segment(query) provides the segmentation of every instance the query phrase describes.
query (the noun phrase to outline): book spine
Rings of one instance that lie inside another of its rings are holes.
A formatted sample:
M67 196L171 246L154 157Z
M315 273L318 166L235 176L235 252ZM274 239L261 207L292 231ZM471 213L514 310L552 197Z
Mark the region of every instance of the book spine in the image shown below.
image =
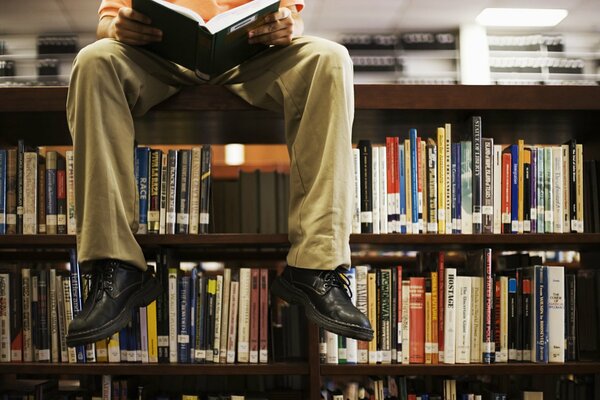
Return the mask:
M189 234L198 234L199 230L200 197L200 180L201 158L201 147L195 147L191 149L190 185L189 202Z
M568 174L569 196L569 203L568 205L569 209L570 227L569 231L573 233L578 232L577 198L577 144L575 139L571 139L567 142L568 148Z
M531 231L533 233L538 233L537 216L537 147L533 146L531 149L531 158L529 178L529 195L530 209Z
M238 332L237 355L237 361L241 363L249 363L249 349L250 327L250 307L251 285L251 272L250 268L240 268L240 284L239 303Z
M518 361L517 353L520 347L517 338L520 334L521 331L517 321L519 317L517 302L517 295L518 291L517 284L517 279L511 276L508 280L508 361Z
M66 276L62 281L63 286L62 289L63 300L65 312L66 330L68 331L69 324L73 319L73 313L72 294L70 278ZM74 347L67 347L68 363L77 363L77 349Z
M482 204L481 208L482 218L482 233L494 233L494 175L493 152L494 146L492 138L482 138L482 145L483 149L482 158Z
M471 333L470 327L471 321L471 277L465 276L457 276L456 279L456 329L455 327L456 337L455 356L457 365L458 364L470 363Z
M519 233L519 165L520 161L519 156L518 145L510 145L511 163L511 228L510 233Z
M565 357L567 361L573 361L577 359L577 347L578 343L577 338L577 307L576 303L577 295L576 279L574 274L565 274L565 316L566 322L565 326L566 332L566 352Z
M547 300L548 316L547 320L548 326L548 362L565 363L565 282L564 267L560 266L547 266L548 287L548 293Z
M433 360L432 341L432 293L431 277L425 278L424 297L424 319L425 323L424 338L424 359L425 364L432 364Z
M166 154L163 153L161 158L160 181L160 190L159 213L159 234L165 234L167 225L167 205L169 186L168 187L169 175L169 168L168 170L169 160L168 153Z
M387 148L383 146L378 147L379 154L378 162L379 160L379 219L380 233L384 234L391 232L388 227L388 202L387 179L387 172L388 168L387 163Z
M169 362L169 330L168 326L169 316L169 304L168 300L169 296L169 286L167 260L167 253L163 250L158 250L156 258L156 277L162 288L161 294L157 297L156 302L157 335L158 357L158 363L164 363Z
M162 155L162 150L158 149L150 149L150 166L149 183L148 206L148 233L158 234L160 230L160 210L161 188L161 177Z
M403 279L401 285L402 295L401 308L402 330L402 355L401 359L403 364L409 364L410 360L410 343L411 339L410 332L410 279Z
M147 307L145 306L143 307L139 307L137 312L139 316L139 324L136 328L139 333L139 340L140 340L138 348L140 349L140 358L136 361L140 361L145 364L149 363L148 335L148 324ZM96 346L96 351L98 351L98 346Z
M531 276L524 276L521 280L522 304L522 335L521 333L522 341L522 360L527 361L532 361L532 335L534 320L533 322L532 295L532 283ZM525 273L527 270L521 270L519 271ZM524 275L521 272L520 275Z
M24 159L25 145L23 140L18 140L17 147L17 155L16 184L17 182L16 191L16 234L23 234L23 223L24 201Z
M216 278L215 308L214 321L214 336L212 349L213 357L213 363L219 363L220 349L221 328L222 312L223 286L223 276L219 274ZM258 318L258 312L257 310L256 318ZM258 355L257 357L257 363L258 361Z
M187 275L180 274L177 279L178 290L177 297L178 320L177 323L177 361L181 363L190 363L190 357L189 327L190 321L190 277Z
M456 268L445 268L445 298L444 305L445 309L444 336L444 363L449 364L454 364L456 361L455 355L456 317Z
M189 337L190 363L196 363L195 351L196 349L197 319L198 297L198 277L201 273L197 267L193 267L191 271L190 276L190 281L189 300L190 304L189 309L190 309L189 318Z
M15 312L10 307L10 279L8 273L0 273L0 362L11 362L11 333L10 318L11 312Z
M536 174L535 178L536 184L536 192L537 220L537 224L536 228L538 233L545 233L545 220L544 187L545 182L544 181L544 149L541 147L537 147L536 160Z
M388 222L388 232L393 233L400 233L400 221L399 190L399 172L398 147L399 141L398 137L386 137L386 162L387 166L386 171L387 194Z
M520 139L517 142L518 159L517 172L518 179L517 186L518 190L517 195L517 207L518 233L523 233L524 211L524 141Z
M544 147L544 201L545 209L544 215L545 229L545 233L553 233L554 225L554 214L553 209L554 203L552 182L553 184L553 166L552 147Z
M168 160L167 173L167 186L166 211L165 234L175 234L176 230L176 209L177 205L176 203L178 186L177 188L178 164L178 154L177 150L169 150L167 156Z
M256 268L252 268L251 271L250 281L251 285L250 296L250 319L249 352L249 363L258 363L259 323L259 277L260 271Z
M65 363L69 362L67 348L66 343L67 329L67 323L65 317L65 308L63 292L63 276L56 276L55 281L56 293L55 293L57 309L58 335L59 340L60 360L61 362Z
M210 197L212 182L212 147L209 145L203 145L201 149L201 162L200 185L200 204L199 227L199 233L208 233L210 217Z
M438 233L438 179L437 175L438 167L437 163L438 159L437 150L438 152L438 147L433 139L427 139L427 167L428 189L428 232L433 233Z
M357 148L353 148L353 164L354 168L353 171L354 181L353 179L354 187L353 213L352 222L352 233L357 234L361 233L361 183L360 179L361 175L360 150Z
M508 277L506 276L499 277L500 286L500 358L499 362L508 362Z
M36 233L43 234L47 234L46 219L46 165L45 148L39 146L38 150L37 163L37 176L36 183L37 181L36 197L37 229Z
M70 253L70 279L71 295L72 317L74 318L81 312L83 303L82 304L81 277L79 266L76 255L75 250L71 248ZM76 347L77 363L86 363L86 357L85 346L81 345Z
M495 360L495 347L493 327L494 325L494 317L493 313L494 305L494 284L492 270L492 258L491 249L483 249L483 256L483 318L482 323L483 331L482 354L482 359L484 363L493 363Z
M472 177L472 213L473 227L472 232L476 234L482 232L482 196L483 192L482 187L482 177L483 173L482 168L482 133L481 116L473 116L471 119L472 141L472 166L473 170Z
M60 361L58 319L57 309L56 270L52 267L48 272L48 295L47 293L49 320L50 346L51 356L50 361L56 363Z
M31 295L32 286L31 285L31 273L29 268L24 268L21 270L22 276L22 295L23 317L23 361L28 362L33 361L33 345L32 336Z
M7 206L6 202L7 188L7 149L0 149L0 234L6 234L7 227L6 214L6 210Z
M563 176L562 187L563 191L562 198L563 224L563 233L571 233L570 212L570 175L569 152L569 146L563 143L562 148L562 178Z
M437 259L437 275L438 281L437 285L438 291L438 302L439 306L436 308L438 315L437 319L438 323L437 344L438 342L438 358L439 362L444 362L444 341L445 319L445 281L445 256L443 252L439 252Z
M367 316L370 322L374 332L374 339L369 342L368 347L368 364L377 364L377 340L378 334L377 329L378 325L377 320L377 311L376 292L377 288L376 281L376 272L367 272L367 302L368 309ZM328 349L328 357L329 355L329 347Z
M503 185L502 176L502 145L493 145L493 201L494 205L493 216L493 233L498 234L502 233L502 189Z
M427 169L426 165L427 163L427 157L426 142L419 137L418 136L417 145L418 174L419 202L420 207L419 212L419 233L427 233L428 223L428 202Z
M431 339L430 343L431 361L432 364L439 364L439 359L438 332L439 326L438 311L440 302L438 284L438 275L437 271L433 271L430 273L431 291Z
M356 276L356 306L359 311L365 315L368 315L368 274L368 267L363 265L355 266ZM357 344L357 362L360 364L364 364L368 363L369 346L367 341L359 341Z
M329 331L325 331L325 339L327 351L326 352L326 364L339 364L339 352L338 354L339 348L339 340L338 335Z
M268 351L269 345L268 341L269 327L268 322L269 314L268 316L269 308L269 287L268 270L263 268L264 269L260 269L260 293L259 297L260 305L259 321L260 319L259 340L259 363L268 363ZM356 301L356 296L353 296L353 300ZM354 284L356 285L356 280L354 280ZM356 293L356 289L355 291L352 293Z
M472 179L472 144L466 140L460 143L461 162L460 164L461 178L460 182L461 186L461 220L462 224L461 233L466 234L473 234L473 221L472 214L473 210L472 203L473 199L472 184L473 180Z
M392 311L396 314L395 321L395 331L396 329L395 337L396 363L402 363L402 352L403 354L402 345L403 345L402 338L403 333L402 330L403 325L402 324L402 270L403 270L402 266L397 266L392 270L395 275L394 281L395 281L394 289L393 293L393 297L395 297L395 309Z
M531 216L530 212L531 208L531 192L530 188L531 180L531 148L525 148L522 153L523 157L523 206L522 204L523 212L523 233L531 233Z
M471 307L470 314L471 312L470 331L470 363L482 363L482 353L481 349L483 329L482 330L483 307L483 278L479 276L470 277L471 283Z
M205 363L207 360L207 343L206 336L207 338L208 302L208 278L198 274L195 284L197 288L196 290L196 301L195 324L194 324L196 332L194 334L195 341L194 345L195 353L193 358L196 363Z
M584 232L584 209L583 200L584 196L583 183L583 144L576 144L576 159L577 181L576 195L577 211L577 223L578 227L577 232L582 233ZM9 161L10 159L10 152L9 154Z
M189 213L190 185L191 161L191 150L187 149L178 151L177 181L176 200L176 214L175 233L182 234L187 234L189 230L189 225L190 217Z
M412 212L412 182L411 161L410 140L405 138L404 143L404 165L405 187L406 216L406 233L411 234L413 233Z
M37 234L37 161L38 155L34 152L25 151L23 155L24 159L23 182L23 204L22 227L22 234Z
M168 269L168 308L169 312L168 325L169 362L173 363L177 363L178 359L178 306L179 302L178 295L178 269L170 267Z
M16 216L17 212L17 149L9 148L7 152L6 181L6 234L16 234L17 232L16 226L17 222Z
M461 190L461 174L460 170L461 160L460 143L454 143L452 146L451 172L452 180L452 196L452 234L461 234L462 226L461 213L462 215L461 199L462 195Z
M23 361L22 352L23 354L23 321L22 298L22 279L20 271L18 269L10 272L10 309L13 311L10 313L11 351L11 362L19 362Z
M547 268L544 266L535 266L535 319L536 323L535 328L535 361L538 362L544 363L548 362L548 306L547 302L548 296L548 277Z
M372 199L373 229L373 233L377 234L381 233L380 230L380 189L379 182L380 178L379 167L379 146L372 146L372 164L371 171L372 177L371 181L372 187L371 186Z
M148 234L148 199L149 187L148 183L149 177L149 163L150 149L147 147L137 147L135 154L135 168L134 168L136 179L138 194L138 227L137 234Z
M223 275L223 289L221 317L221 326L220 330L221 332L219 356L219 363L226 363L227 359L227 341L229 317L231 282L231 268L224 268ZM268 276L268 270L261 270L261 290L263 290L262 283L263 273ZM268 324L268 315L265 313L265 320L261 320L261 324ZM268 291L263 300L267 303L268 308ZM261 328L261 353L263 350L262 338L263 332ZM265 352L265 356L268 356L268 347L264 349ZM267 331L265 330L263 335L267 335ZM263 299L261 296L261 308ZM265 284L268 285L268 280Z
M391 295L392 297L391 288L391 269L388 268L379 270L381 275L381 311L379 316L382 342L381 344L382 358L381 363L386 364L391 364L391 351L392 345L391 338L392 334L391 317L392 312L391 307Z
M75 202L75 180L74 176L75 172L74 167L74 154L72 150L67 150L65 154L66 193L66 224L67 234L74 235L76 234L76 225Z
M563 174L562 148L559 146L553 146L552 149L552 189L553 195L552 193L553 202L552 200L553 214L553 233L563 233Z
M442 234L451 233L446 231L446 195L449 176L446 173L446 140L445 129L442 127L437 127L437 147L438 145L437 164L438 178L437 185L438 205L437 203L438 214L437 218L438 222L438 232Z
M237 325L239 290L239 281L232 280L231 284L230 297L229 316L227 346L227 363L234 363L236 358L236 349Z
M370 141L366 140L360 140L358 146L360 153L360 183L361 191L360 195L361 203L361 233L373 233L373 211L372 174L372 164L373 153Z
M416 234L419 233L419 220L422 220L422 198L421 203L419 202L418 167L418 149L419 147L417 135L417 130L412 127L409 131L410 153L410 158L411 202L412 212L411 210L412 222L412 233ZM419 210L421 210L421 215L419 215Z
M67 192L66 161L64 157L59 154L57 158L56 183L57 211L57 234L67 234L67 205L66 200Z
M147 339L148 363L158 363L158 345L157 322L157 306L156 308L157 301L153 300L146 308L147 334Z
M454 178L451 171L452 163L452 155L451 128L451 124L446 123L444 128L445 134L445 164L446 172L445 174L446 178L445 191L446 191L445 196L446 201L445 206L446 228L446 233L452 233L452 215L451 211L452 207L452 187ZM439 141L437 145L440 145Z
M57 151L48 151L46 157L46 230L47 234L57 234L57 195L56 191L57 187Z

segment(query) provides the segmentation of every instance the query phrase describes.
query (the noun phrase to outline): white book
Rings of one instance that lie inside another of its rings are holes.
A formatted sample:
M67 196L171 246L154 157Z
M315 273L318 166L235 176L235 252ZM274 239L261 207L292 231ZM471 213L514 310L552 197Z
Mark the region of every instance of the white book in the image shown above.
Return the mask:
M31 306L31 274L29 268L23 268L21 271L22 293L22 318L23 340L23 362L29 362L33 361L32 325ZM71 320L72 318L72 310L71 312ZM70 292L70 285L69 287L69 294Z
M169 321L169 363L177 363L178 359L178 333L177 329L178 317L178 309L179 305L178 298L178 292L177 269L173 268L169 268L168 273L168 299Z
M119 332L115 332L109 339L107 344L108 358L108 363L117 363L121 361L120 355L120 351Z
M471 277L467 276L457 276L455 282L456 315L455 322L455 362L461 364L470 363L471 331Z
M357 148L353 148L354 182L353 212L352 219L352 234L361 234L360 210L361 202L360 177L360 150Z
M240 278L239 285L239 299L238 324L237 361L241 363L249 363L249 349L250 327L250 306L251 284L251 268L240 268L239 274Z
M377 146L372 146L372 207L373 229L373 233L376 234L380 233L380 194L379 192L380 188L379 183L380 179L379 166L379 152Z
M190 198L190 203L189 216L190 220L189 231L190 234L198 234L199 220L200 194L200 180L201 158L201 147L193 147L191 150L190 192L189 194Z
M48 274L48 293L47 297L48 301L48 308L50 321L50 340L51 360L54 364L60 362L59 330L58 325L58 317L56 287L56 271L54 268L50 268Z
M37 170L38 156L36 152L24 152L23 179L23 234L37 234Z
M445 125L445 154L446 160L445 164L446 172L446 197L445 195L446 201L445 211L446 223L446 233L452 233L452 217L451 213L452 201L452 194L451 190L452 184L451 157L451 124L447 123Z
M552 191L553 205L552 203L553 211L553 233L563 233L563 170L562 149L559 145L552 147Z
M508 293L508 276L500 276L500 286L501 290L500 297L501 301L500 308L500 354L496 353L496 362L508 362Z
M501 188L502 180L502 145L494 145L493 150L493 234L500 234L502 225L501 214L501 200L502 192Z
M227 347L227 354L226 363L234 363L236 358L237 332L237 325L239 290L239 281L231 280L230 293L229 318L228 328Z
M549 362L556 362L561 363L565 362L565 290L564 267L560 266L547 266L548 286L548 348Z
M356 364L358 360L357 349L357 339L347 338L346 341L346 362L349 364ZM356 276L356 268L351 268L345 274L346 278L347 277L351 292L351 293L355 294L357 289ZM351 299L353 305L356 306L357 296L353 295Z
M215 326L214 328L213 351L213 362L218 363L220 358L221 338L222 315L223 295L223 275L217 275L216 280L215 313L214 322ZM258 353L256 356L258 357Z
M329 331L325 330L325 337L326 341L327 351L326 364L338 364L339 360L338 347L338 335Z
M62 289L63 301L65 312L65 323L67 332L70 323L73 319L72 294L70 280L69 278L64 278L62 281L63 286ZM77 352L75 347L67 347L68 363L77 363ZM25 339L24 341L24 349L25 347ZM25 289L25 286L22 287ZM28 304L31 306L31 303ZM25 308L25 302L24 305Z
M470 363L482 363L482 351L481 347L483 339L483 277L475 276L471 278L471 325L470 336L471 340L470 351Z
M402 324L402 351L401 358L402 364L410 364L410 280L402 280L402 306L401 310Z
M0 273L0 362L11 362L11 338L10 321L11 317L10 300L10 278L8 273Z
M388 224L388 213L394 211L388 211L388 206L387 201L388 197L387 188L387 151L386 146L378 146L379 154L379 205L380 227L380 233L385 234L389 233Z
M456 305L456 268L445 268L445 274L444 319L444 363L449 364L453 364L456 362L455 353Z
M110 375L102 375L102 400L111 400L112 398L112 376Z
M219 358L218 363L226 363L227 359L227 339L228 333L229 311L231 280L231 268L224 268L223 273L223 285L221 307L221 324L220 331L221 335L220 340Z
M72 150L68 150L65 152L66 172L66 201L67 213L66 218L67 230L67 234L73 235L76 234L76 225L75 202L74 160L74 154Z
M356 305L357 309L363 313L364 315L368 315L367 281L368 266L364 265L359 265L355 267L356 275L356 291L355 291ZM368 363L368 355L369 353L367 349L357 349L357 362L360 364L364 364Z

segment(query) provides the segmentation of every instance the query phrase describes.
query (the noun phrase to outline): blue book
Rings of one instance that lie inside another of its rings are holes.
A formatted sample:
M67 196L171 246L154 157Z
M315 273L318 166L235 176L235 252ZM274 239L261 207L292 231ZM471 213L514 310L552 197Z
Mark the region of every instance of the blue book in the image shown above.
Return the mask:
M406 190L405 157L404 146L399 144L398 151L398 159L399 169L398 173L399 179L399 186L400 188L399 193L400 215L400 233L404 234L407 232L406 223Z
M413 223L412 232L417 234L419 231L419 218L418 195L418 184L417 179L418 175L417 150L418 143L417 142L417 130L412 127L409 131L411 172L411 205L412 225Z
M57 234L57 216L58 212L57 199L57 164L58 156L55 151L48 151L46 155L46 228L48 234Z
M536 362L547 363L549 358L548 347L548 277L547 268L544 266L534 266L534 285L535 301L534 305L535 325L535 348L536 354L535 358Z
M472 230L475 234L483 232L482 215L483 192L482 179L483 173L482 169L483 165L482 160L482 133L481 116L471 116L472 144Z
M148 214L149 188L148 181L149 183L150 147L137 147L135 154L135 174L138 187L139 201L139 225L137 233L144 234L148 233Z
M70 249L69 253L70 255L70 277L72 301L73 317L76 317L82 309L81 277L75 249ZM77 363L86 363L86 352L85 345L79 345L81 346L76 346Z
M518 187L518 183L519 179L518 170L519 156L518 145L514 144L510 146L511 156L511 233L518 233L519 229L518 228L518 208L519 204L518 195L519 192Z
M126 326L120 330L119 333L120 358L121 362L127 362L128 360L129 344L129 338L130 334L129 330L127 326Z
M452 185L452 204L451 208L452 216L452 234L460 234L462 231L462 222L461 218L462 214L461 205L461 171L460 167L461 163L461 153L460 149L461 147L460 143L452 143L451 148L451 163Z
M7 183L7 151L4 149L0 149L0 234L6 234L6 205Z
M178 280L178 298L179 302L178 317L178 363L190 363L190 347L189 343L190 315L190 276L186 275L181 275Z
M537 233L545 233L545 217L544 188L545 188L544 175L545 171L544 166L544 151L542 147L537 148L536 165L536 174L535 178L536 184L536 190L537 218Z

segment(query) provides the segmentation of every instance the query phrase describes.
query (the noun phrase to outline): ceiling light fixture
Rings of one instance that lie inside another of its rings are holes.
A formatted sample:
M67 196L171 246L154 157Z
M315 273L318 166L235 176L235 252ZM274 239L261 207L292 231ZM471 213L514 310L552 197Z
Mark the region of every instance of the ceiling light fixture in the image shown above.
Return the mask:
M476 21L480 24L486 26L521 27L545 27L554 26L561 22L568 14L568 11L564 9L538 9L516 8L486 8L477 16Z

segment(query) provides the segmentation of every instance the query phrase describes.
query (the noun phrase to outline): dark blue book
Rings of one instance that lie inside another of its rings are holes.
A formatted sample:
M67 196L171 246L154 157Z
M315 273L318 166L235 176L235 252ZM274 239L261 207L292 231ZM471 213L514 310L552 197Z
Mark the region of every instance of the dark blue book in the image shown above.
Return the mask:
M406 207L406 179L405 156L405 151L403 143L402 145L399 145L398 152L398 158L399 172L398 170L400 193L399 191L400 213L400 233L407 234L407 229L406 225L408 221L406 221L406 216L407 212Z
M481 116L473 116L471 119L472 143L472 197L472 208L473 234L483 233L482 216L482 164L482 131Z
M460 143L452 143L451 148L451 164L452 186L452 203L451 207L452 217L452 234L460 234L462 230L462 222L461 217L462 213L461 206L461 171L460 167L461 163L461 147Z
M179 301L178 316L178 363L190 363L190 347L189 340L190 318L190 276L181 274L178 279L178 297Z
M150 151L150 147L137 147L135 154L135 175L138 188L139 206L139 211L138 222L139 224L137 233L144 234L148 233L148 217L149 195L149 181Z
M419 143L417 141L417 130L413 128L409 129L410 152L411 178L411 199L412 233L414 234L419 233L419 220L422 220L422 215L419 214L418 178L418 160L417 155Z
M519 205L518 191L519 173L518 167L519 163L519 156L518 145L514 144L510 146L511 158L511 233L518 233L519 229L518 209Z
M133 312L131 323L132 339L133 337L132 349L134 352L134 362L142 362L142 344L141 340L142 340L140 328L141 321L140 318L140 308L136 307Z
M38 327L37 331L39 336L38 336L36 353L37 355L37 361L42 362L50 362L50 335L49 326L48 303L48 270L44 269L41 269L38 274L38 283L37 288L38 294L37 302L38 310L37 314L38 322L37 320Z
M538 266L534 266L534 297L535 335L535 349L536 353L535 358L535 362L547 363L549 358L548 347L548 276L546 267L537 265Z
M128 354L129 352L129 340L130 332L127 326L126 326L119 331L119 340L120 354L120 358L121 362L128 362L129 360Z
M197 277L196 284L196 310L195 319L196 317L195 326L195 356L194 358L196 363L202 363L206 362L206 353L207 349L205 337L206 337L206 320L205 316L206 314L206 306L207 302L206 297L206 278L201 275Z
M0 234L6 234L6 207L7 185L7 149L0 149Z
M167 254L166 250L162 249L158 251L156 262L156 276L162 287L162 293L158 296L156 305L157 321L157 332L158 354L158 359L159 363L169 363L169 329L168 322L169 318L168 313L168 279Z
M46 155L46 229L48 234L57 234L57 215L58 211L57 206L57 153L54 151L48 151Z
M81 311L82 307L81 276L75 248L70 250L69 252L70 256L70 276L72 303L73 315L74 319ZM76 346L77 363L86 363L86 352L85 345L79 345L81 346Z

